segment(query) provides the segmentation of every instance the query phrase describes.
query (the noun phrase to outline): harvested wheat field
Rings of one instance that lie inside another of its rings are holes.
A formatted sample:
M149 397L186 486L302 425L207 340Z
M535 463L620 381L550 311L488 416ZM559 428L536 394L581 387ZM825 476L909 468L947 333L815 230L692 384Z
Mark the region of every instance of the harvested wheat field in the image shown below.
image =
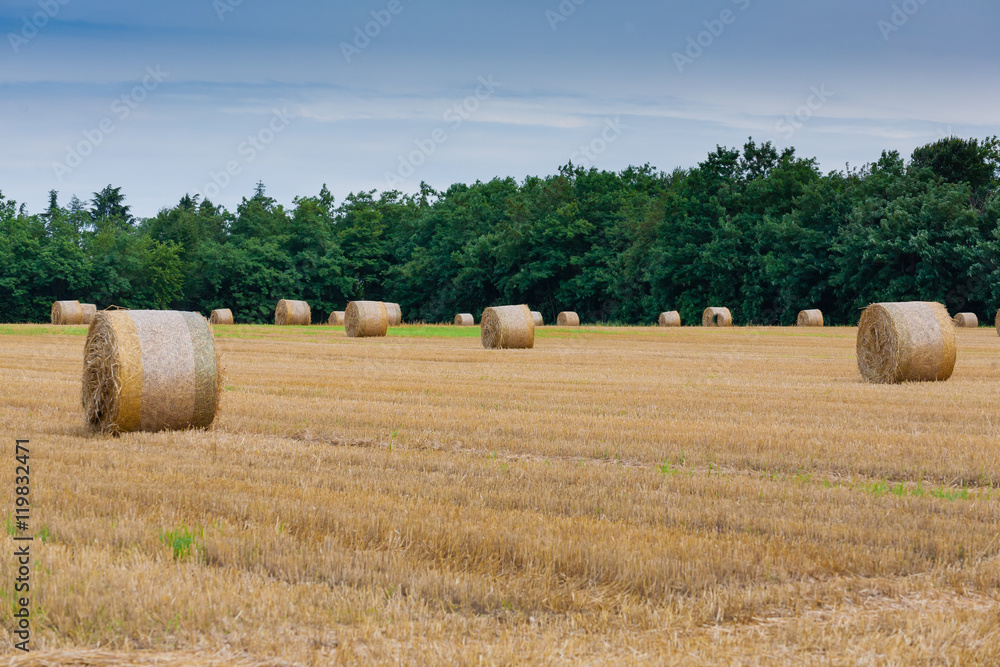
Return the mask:
M11 658L16 665L652 664L656 665L943 664L1000 664L1000 344L993 330L957 329L958 363L947 382L882 385L863 383L855 360L855 328L538 328L533 350L483 350L477 328L402 326L385 338L353 339L330 327L284 328L236 325L216 333L227 375L222 406L212 430L102 436L89 432L80 403L85 327L0 326L0 387L5 437L30 438L33 527L32 653ZM14 560L0 558L0 626L9 648ZM13 513L14 464L11 456L0 506L6 518ZM4 548L14 550L9 523Z

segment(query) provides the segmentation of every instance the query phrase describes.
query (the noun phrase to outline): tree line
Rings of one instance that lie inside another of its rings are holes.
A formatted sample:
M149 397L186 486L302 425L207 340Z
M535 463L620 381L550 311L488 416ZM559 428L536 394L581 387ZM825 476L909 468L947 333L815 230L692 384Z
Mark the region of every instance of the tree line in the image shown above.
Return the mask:
M666 173L647 165L611 172L566 165L548 177L502 178L436 190L424 183L413 196L394 191L350 193L339 203L325 185L316 196L296 197L289 209L269 197L262 183L232 211L189 195L150 218L135 219L120 188L108 186L86 203L75 197L63 207L53 191L46 211L34 214L0 195L0 311L7 322L46 322L52 301L71 298L106 306L200 311L231 307L238 322L269 322L278 299L302 299L313 305L314 321L356 299L400 302L407 321L446 322L459 312L479 313L490 304L527 303L551 321L560 310L576 310L585 322L651 324L663 310L679 310L685 322L695 322L708 305L728 306L738 324L793 324L799 309L820 308L832 324L855 324L861 308L875 301L928 300L944 302L952 312L971 311L990 321L1000 302L1000 144L995 136L982 140L951 137L920 147L908 159L888 150L874 163L822 174L814 161L751 139L742 149L719 147L695 167Z

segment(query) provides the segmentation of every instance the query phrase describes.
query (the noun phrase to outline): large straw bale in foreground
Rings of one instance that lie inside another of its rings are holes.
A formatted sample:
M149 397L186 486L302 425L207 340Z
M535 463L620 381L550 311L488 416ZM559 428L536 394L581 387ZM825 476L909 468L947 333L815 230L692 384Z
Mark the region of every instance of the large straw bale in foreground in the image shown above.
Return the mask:
M290 300L281 299L278 303L275 312L275 325L281 326L292 325L311 325L311 309L308 303L304 301Z
M815 309L800 311L797 318L797 326L806 327L823 327L824 325L823 311Z
M544 318L541 313L542 312L536 311L531 311L531 315L535 326L544 326Z
M703 327L731 327L733 323L733 318L728 308L724 307L709 307L703 312L702 323Z
M571 311L563 311L558 314L557 319L557 326L574 327L580 326L580 319L578 313Z
M952 374L956 358L956 335L952 321L944 305L937 303L907 302L903 303L878 303L869 306L862 314L857 337L857 355L858 367L864 379L876 383L896 383L908 381L928 381L947 380Z
M954 326L961 328L978 328L979 324L978 317L975 313L958 313L953 320Z
M520 349L533 348L534 341L535 325L530 309L525 304L515 306L502 306L487 308L483 313L481 320L481 340L485 349Z
M328 324L334 326L344 326L345 322L345 311L335 311L330 314L328 320Z
M345 330L348 337L386 337L389 321L386 304L381 302L367 301L353 301L348 304L345 314Z
M51 324L58 325L78 325L83 324L84 312L83 308L79 301L55 301L52 306L50 315L51 319Z
M681 327L681 318L678 311L670 311L661 313L658 319L658 323L660 327Z
M389 326L398 326L402 325L402 319L401 308L398 303L384 303L387 314Z
M475 320L473 315L468 313L464 313L460 314L457 314L453 323L457 326L475 326Z
M221 373L213 336L208 321L198 313L170 311L104 311L99 313L90 327L85 347L82 393L83 407L88 421L95 430L109 433L169 430L209 426L215 418L221 393Z
M234 317L231 309L216 309L211 311L209 322L213 325L234 325Z

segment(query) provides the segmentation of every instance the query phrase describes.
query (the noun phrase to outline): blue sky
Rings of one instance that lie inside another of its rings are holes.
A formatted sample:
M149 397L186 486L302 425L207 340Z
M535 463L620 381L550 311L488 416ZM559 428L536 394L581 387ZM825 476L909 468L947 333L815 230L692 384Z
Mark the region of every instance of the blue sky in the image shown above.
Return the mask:
M296 195L314 195L326 182L339 201L350 191L397 189L414 192L422 179L440 190L453 183L552 173L568 161L614 170L645 162L667 171L696 165L717 145L740 146L751 136L817 158L823 171L874 161L884 148L909 152L943 136L985 137L1000 133L1000 39L1000 4L990 0L723 0L672 2L585 0L470 2L421 0L314 1L188 0L143 3L105 0L6 0L0 8L0 187L5 196L42 210L50 188L85 199L108 183L122 187L136 214L149 216L188 193L203 193L232 210L260 179L279 202L289 204Z

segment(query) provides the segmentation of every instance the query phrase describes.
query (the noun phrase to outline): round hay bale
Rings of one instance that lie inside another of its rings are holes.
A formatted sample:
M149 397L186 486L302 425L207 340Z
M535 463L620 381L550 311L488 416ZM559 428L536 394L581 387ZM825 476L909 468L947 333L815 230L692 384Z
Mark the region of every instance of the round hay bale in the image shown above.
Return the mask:
M108 433L169 430L209 427L216 416L221 395L222 375L211 329L207 320L198 313L170 311L101 311L91 325L86 340L82 386L82 403L89 424L97 431Z
M82 314L83 315L81 324L87 325L89 326L93 321L97 313L97 306L94 304L81 304Z
M328 324L334 326L344 326L345 322L345 311L335 311L330 314L328 321Z
M958 313L953 320L954 326L961 328L978 328L979 324L978 317L975 313Z
M703 312L702 323L703 327L731 327L733 324L733 318L728 308L722 307L709 307Z
M956 335L952 321L944 305L937 303L907 302L903 303L879 303L870 305L863 313L860 320L856 347L858 366L863 378L874 383L896 383L910 381L934 381L947 380L952 374L956 358Z
M454 322L455 326L475 326L475 320L473 315L468 313L464 313L456 315Z
M209 322L213 325L234 325L234 318L231 309L217 309L211 311Z
M381 302L365 301L353 301L348 304L345 314L345 329L348 337L386 337L389 321L386 305Z
M296 325L311 325L311 309L308 303L304 301L290 300L281 299L278 303L275 312L275 325L279 326Z
M557 326L575 327L580 326L580 319L577 313L572 311L563 311L558 314L557 319Z
M517 306L501 306L487 308L483 313L481 320L481 339L484 349L524 349L533 348L534 341L535 325L529 308L525 305Z
M82 324L84 315L82 305L77 301L57 301L53 303L51 310L51 323L55 325L78 325Z
M800 311L797 318L797 326L806 327L823 327L824 325L823 311L816 309Z
M535 327L544 326L544 319L541 313L537 311L531 311L531 315L533 319Z
M387 314L389 326L398 326L402 325L402 319L401 308L398 303L384 303Z
M658 323L660 327L681 327L681 318L678 311L670 311L661 313L658 319Z
M999 309L995 317L995 326L998 332L999 335L1000 333L1000 311Z

